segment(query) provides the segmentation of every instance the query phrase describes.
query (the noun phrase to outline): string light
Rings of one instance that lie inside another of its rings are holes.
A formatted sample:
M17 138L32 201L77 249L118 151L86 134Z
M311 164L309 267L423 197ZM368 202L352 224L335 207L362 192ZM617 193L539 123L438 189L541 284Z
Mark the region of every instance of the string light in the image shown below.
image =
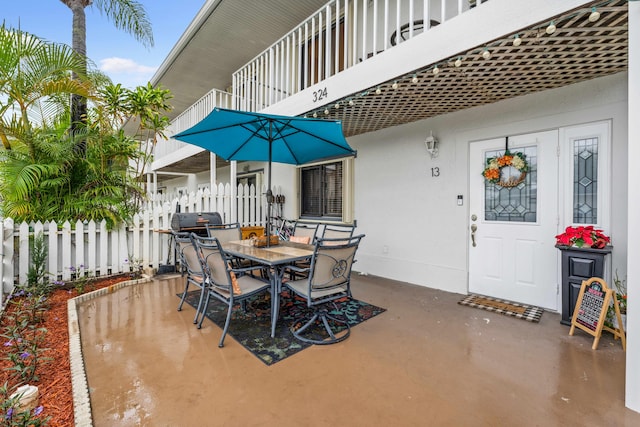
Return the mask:
M399 85L399 81L403 82L409 80L414 84L419 83L419 78L417 72L412 74L401 76L389 86L394 89L398 89ZM574 16L583 14L587 16L588 21L593 23L599 20L601 15L595 6L590 8L590 12L584 11L571 16ZM546 27L543 25L536 27L536 29L544 29L545 33L549 35L554 34L557 28L553 19ZM370 91L365 91L354 95L354 97L342 101L346 103L350 106L355 106L355 99L370 95ZM464 56L459 56L452 62L452 58L447 59L446 64L450 66L461 67L463 62ZM486 45L479 54L486 60L491 59L492 53L489 48L493 46ZM511 42L514 47L520 46L523 40L518 33L513 35ZM439 65L433 65L432 72L436 76L440 71ZM377 86L374 92L377 95L381 95L383 86ZM338 100L334 105L334 109L339 109L341 101ZM324 114L329 116L329 107L324 108ZM318 117L319 111L313 112L313 117ZM630 0L634 2L639 0ZM508 41L504 39L502 42Z
M550 35L554 33L556 29L556 25L555 25L554 21L551 21L549 25L546 29L545 32Z
M518 34L515 34L514 38L512 42L512 45L516 47L520 46L522 42L522 40Z

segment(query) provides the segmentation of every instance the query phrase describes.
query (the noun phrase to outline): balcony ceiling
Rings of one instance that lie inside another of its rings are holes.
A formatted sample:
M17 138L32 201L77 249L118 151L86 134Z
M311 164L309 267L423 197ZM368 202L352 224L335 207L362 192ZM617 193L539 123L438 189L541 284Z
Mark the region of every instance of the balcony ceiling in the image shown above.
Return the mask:
M564 86L625 71L628 67L628 5L626 0L615 0L597 8L601 15L597 21L590 23L591 4L518 31L522 41L519 46L513 46L513 33L439 61L439 74L433 74L434 64L408 73L362 92L350 94L339 101L340 107L335 109L335 102L307 112L307 115L342 120L344 133L347 137L374 131L524 95ZM552 19L557 29L550 35L544 31ZM488 60L481 56L486 45L491 55ZM455 60L462 57L462 63L456 68ZM391 86L397 81L397 89ZM593 5L603 3L597 0Z

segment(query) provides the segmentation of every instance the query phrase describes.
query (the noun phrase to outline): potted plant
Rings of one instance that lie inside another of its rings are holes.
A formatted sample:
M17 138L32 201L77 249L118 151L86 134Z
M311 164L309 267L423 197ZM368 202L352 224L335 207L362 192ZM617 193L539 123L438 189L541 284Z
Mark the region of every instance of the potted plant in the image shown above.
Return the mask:
M610 238L600 230L591 225L586 226L568 226L563 233L555 236L556 240L556 246L561 252L562 278L562 324L571 325L571 317L575 308L579 288L583 280L593 277L605 278L605 258L612 252L613 248L610 244ZM590 265L590 268L577 268L575 267Z
M623 327L626 332L627 297L627 292L626 279L620 279L616 270L614 281L615 289L615 297L617 300L621 315ZM615 313L613 302L609 306L607 313L607 321L608 326L618 329L618 322Z
M596 229L591 225L587 226L570 226L566 228L564 233L555 236L556 240L556 246L561 247L576 247L580 248L585 247L589 248L602 249L610 243L610 238L603 233L602 230Z

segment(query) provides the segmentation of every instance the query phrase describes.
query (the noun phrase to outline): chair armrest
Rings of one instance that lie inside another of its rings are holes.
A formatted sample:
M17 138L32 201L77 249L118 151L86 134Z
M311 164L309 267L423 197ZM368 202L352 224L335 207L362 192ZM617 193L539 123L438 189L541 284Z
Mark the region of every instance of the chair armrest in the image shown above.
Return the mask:
M288 269L299 273L303 273L310 272L310 268L308 267L301 267L291 264L293 265L288 265L286 268Z
M257 270L264 271L269 267L266 266L251 266L247 267L237 268L232 268L228 270L233 273L238 277L240 277ZM266 282L268 281L258 277L253 276L256 278L254 279Z

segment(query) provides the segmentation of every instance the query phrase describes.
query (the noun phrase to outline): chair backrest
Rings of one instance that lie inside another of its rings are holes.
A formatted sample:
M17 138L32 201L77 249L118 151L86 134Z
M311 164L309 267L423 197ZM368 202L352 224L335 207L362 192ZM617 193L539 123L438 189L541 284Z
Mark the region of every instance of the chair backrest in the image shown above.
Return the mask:
M355 225L340 225L326 224L323 229L321 237L323 239L330 239L343 238L348 239L352 237L355 229Z
M179 255L181 264L186 271L190 275L202 276L203 274L202 268L197 253L196 248L193 243L190 234L185 232L174 233L174 239L177 251Z
M230 261L223 249L220 241L215 237L208 238L192 233L191 238L193 245L197 250L197 253L201 267L210 285L225 292L230 292L232 288L231 279L228 269Z
M313 244L315 241L318 228L318 223L310 223L306 222L296 221L294 227L293 233L293 237L300 238L308 238L308 244ZM292 240L290 237L290 240L294 241L296 240Z
M347 243L353 235L355 229L355 225L325 225L321 237L323 239L325 239L327 244L336 244Z
M334 239L317 239L315 246L314 253L311 260L311 265L309 277L309 294L333 290L337 288L343 288L343 294L350 294L350 279L356 251L360 242L364 235L358 235L345 240L344 238ZM317 303L327 300L334 299L335 295L330 295L325 299L316 300ZM327 293L334 294L334 292Z
M206 229L207 229L208 237L214 237L218 239L220 243L224 244L230 241L241 240L242 236L240 224L236 222L237 223L217 224L219 225L211 224L207 224Z

